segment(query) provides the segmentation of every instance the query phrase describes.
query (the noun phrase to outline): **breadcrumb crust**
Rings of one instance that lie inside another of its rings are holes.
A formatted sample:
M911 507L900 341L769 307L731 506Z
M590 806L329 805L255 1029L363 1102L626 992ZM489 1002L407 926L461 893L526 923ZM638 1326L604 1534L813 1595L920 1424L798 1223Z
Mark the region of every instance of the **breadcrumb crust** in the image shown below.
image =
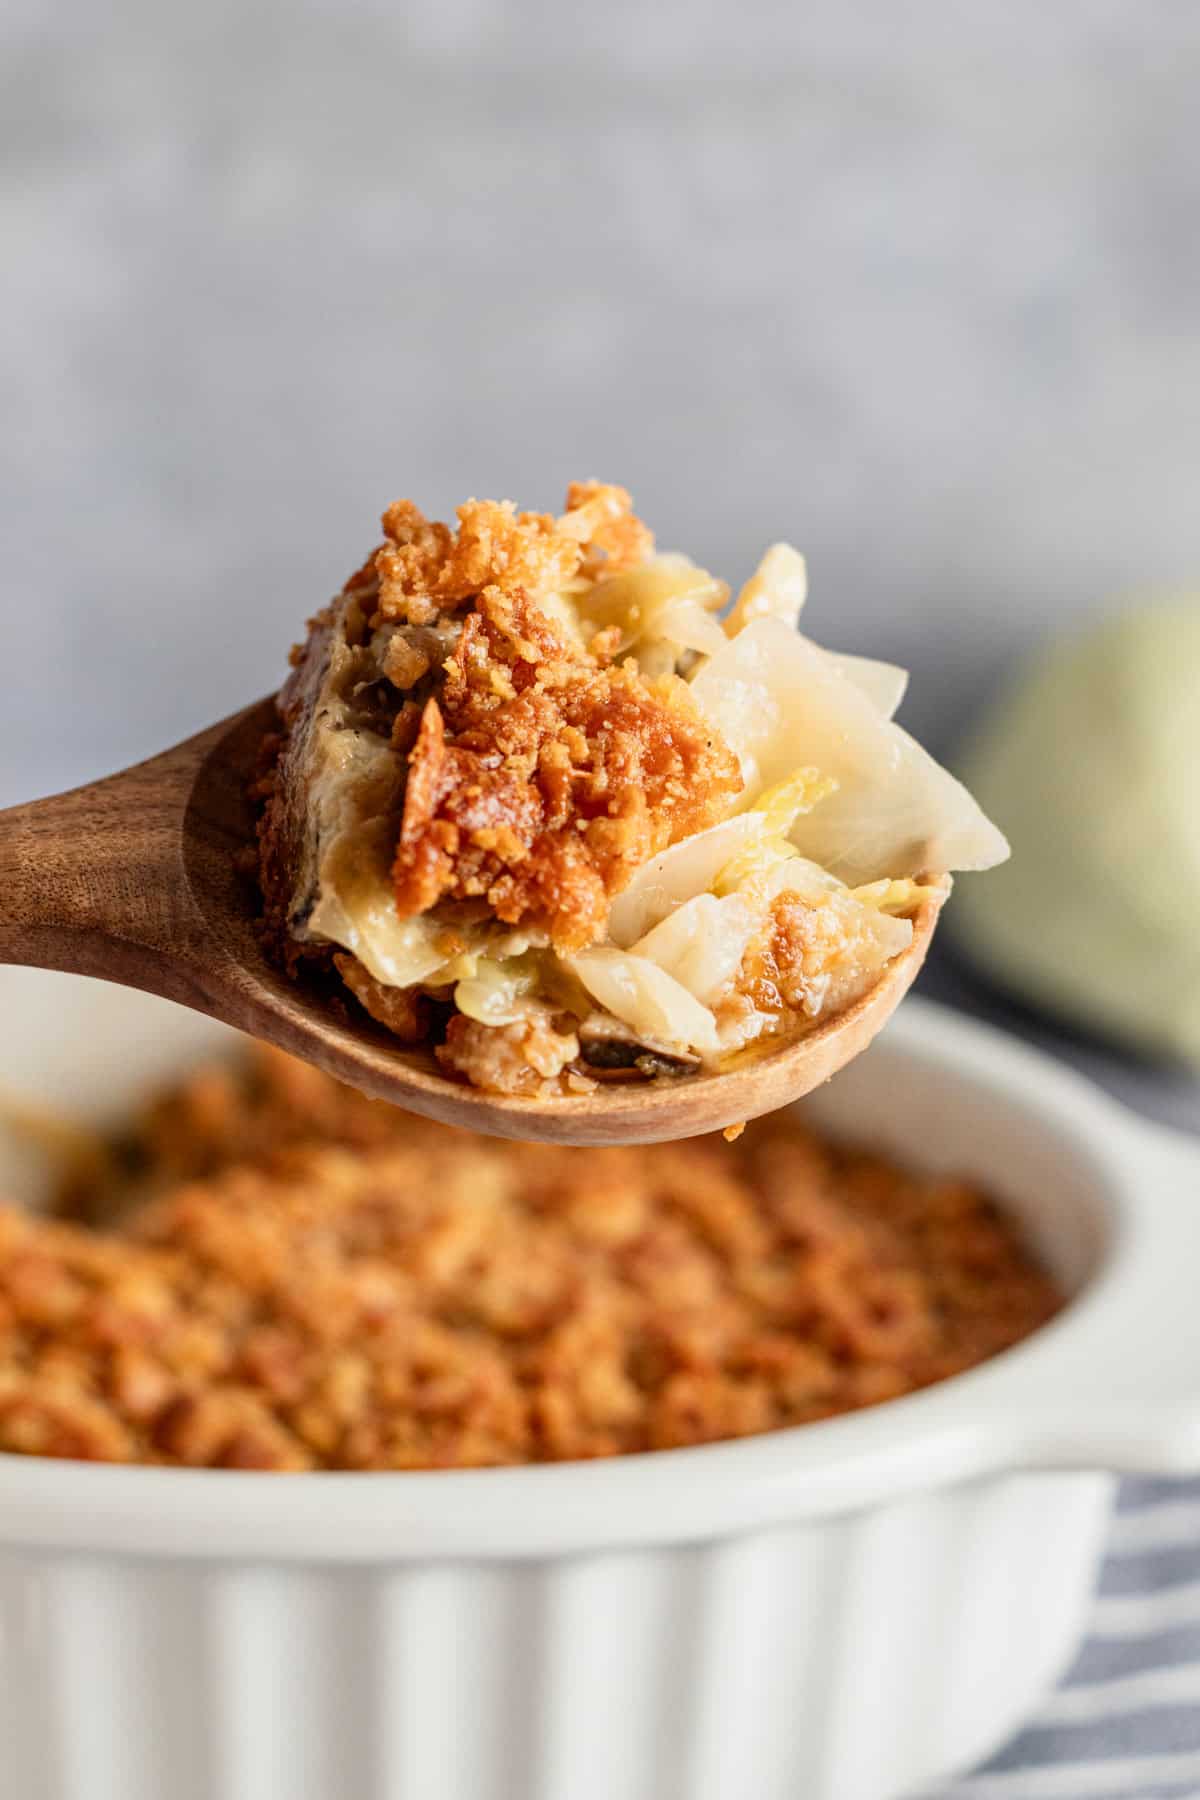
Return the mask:
M504 503L472 502L459 510L459 530L429 525L408 501L388 510L384 529L401 535L378 552L378 620L424 621L427 605L471 606L436 695L427 699L412 750L393 879L401 917L426 912L441 900L481 900L504 923L545 928L559 950L576 950L601 935L610 901L647 857L717 818L742 785L737 760L677 680L647 681L631 660L615 667L603 643L581 644L545 602L577 578L585 555L604 556L606 569L648 554L653 542L622 489L576 484L562 519L516 513Z
M106 1224L104 1231L0 1208L0 1451L50 1456L271 1470L436 1468L576 1459L705 1442L794 1425L890 1398L953 1374L1014 1343L1054 1314L1060 1297L983 1194L961 1181L913 1176L876 1157L830 1147L783 1117L755 1122L732 1148L717 1138L651 1148L580 1151L475 1139L370 1102L277 1052L258 1049L244 1069L204 1068L154 1102L116 1149L112 1181L93 1179L67 1196L72 1215Z

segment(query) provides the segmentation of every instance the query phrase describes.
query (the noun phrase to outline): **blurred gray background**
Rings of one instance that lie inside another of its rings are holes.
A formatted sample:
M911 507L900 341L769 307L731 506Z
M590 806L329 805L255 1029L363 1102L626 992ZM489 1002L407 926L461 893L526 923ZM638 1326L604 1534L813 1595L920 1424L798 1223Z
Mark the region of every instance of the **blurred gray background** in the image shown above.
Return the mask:
M470 491L554 508L568 476L593 474L627 483L663 539L737 578L770 538L789 535L809 553L814 634L901 658L916 671L906 722L950 741L1004 662L1029 639L1130 589L1200 578L1200 8L1188 0L1011 0L1004 6L611 0L408 0L91 4L75 0L8 0L2 31L0 223L7 691L0 717L0 801L23 797L149 751L274 684L288 640L375 540L379 510L401 492L442 510Z
M56 788L154 750L276 684L289 640L375 541L379 510L399 493L441 512L472 491L554 508L568 477L596 475L628 484L662 539L738 580L768 540L788 535L809 553L814 635L902 660L915 670L904 722L950 747L1015 655L1124 592L1200 582L1200 6L1188 0L1010 0L1002 7L886 0L800 5L758 0L611 0L602 8L545 0L210 1L204 6L9 0L0 27L0 216L6 696L0 712L0 803Z

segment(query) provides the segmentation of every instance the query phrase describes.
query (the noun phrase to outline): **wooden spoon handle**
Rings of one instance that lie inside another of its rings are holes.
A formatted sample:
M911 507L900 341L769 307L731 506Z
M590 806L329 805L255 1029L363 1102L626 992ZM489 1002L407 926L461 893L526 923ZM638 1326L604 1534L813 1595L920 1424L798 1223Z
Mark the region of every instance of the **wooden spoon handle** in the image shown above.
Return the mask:
M191 787L208 751L228 727L224 723L137 766L86 786L0 812L0 963L20 963L99 976L181 998L188 983L184 969L208 935L184 869L185 820Z

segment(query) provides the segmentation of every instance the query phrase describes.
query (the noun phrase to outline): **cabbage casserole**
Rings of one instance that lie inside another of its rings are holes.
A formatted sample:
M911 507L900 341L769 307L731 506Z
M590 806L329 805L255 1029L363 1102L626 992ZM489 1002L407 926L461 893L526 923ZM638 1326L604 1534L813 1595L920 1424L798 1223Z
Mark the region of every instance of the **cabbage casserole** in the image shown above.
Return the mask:
M686 1076L833 1017L862 997L912 941L913 918L933 878L999 863L1008 846L962 786L893 721L907 678L893 665L821 649L796 628L806 593L805 561L786 543L772 546L730 606L727 586L681 555L660 553L620 487L573 483L561 517L516 512L509 503L469 501L452 529L401 500L383 516L385 541L311 626L279 698L280 730L265 744L258 854L266 943L279 964L369 1014L406 1044L432 1046L444 1071L493 1091L537 1096L585 1092L599 1081Z

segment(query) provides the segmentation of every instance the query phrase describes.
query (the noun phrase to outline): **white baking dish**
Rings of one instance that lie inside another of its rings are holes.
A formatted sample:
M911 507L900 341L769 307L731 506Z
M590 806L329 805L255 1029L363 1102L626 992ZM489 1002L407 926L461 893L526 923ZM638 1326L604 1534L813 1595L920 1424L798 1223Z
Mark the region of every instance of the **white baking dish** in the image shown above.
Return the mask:
M588 1464L482 1472L291 1476L110 1468L0 1457L0 1800L870 1800L907 1791L979 1756L1014 1728L1068 1659L1080 1633L1104 1533L1113 1471L1200 1468L1200 1146L1133 1119L1066 1072L1002 1037L910 1000L882 1041L805 1107L832 1127L921 1163L981 1176L1024 1221L1074 1296L1064 1315L1021 1347L936 1389L846 1418L731 1444ZM155 1000L59 976L0 970L0 1088L95 1111L119 1111L147 1080L220 1040L220 1029Z

